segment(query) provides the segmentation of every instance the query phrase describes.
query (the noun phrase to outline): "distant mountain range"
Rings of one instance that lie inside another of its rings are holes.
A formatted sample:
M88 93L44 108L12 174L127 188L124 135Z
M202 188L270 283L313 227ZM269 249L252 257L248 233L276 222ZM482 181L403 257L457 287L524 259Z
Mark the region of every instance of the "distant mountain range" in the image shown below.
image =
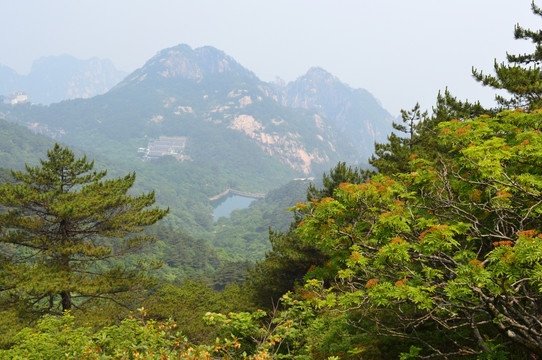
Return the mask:
M89 98L106 92L123 79L128 74L117 69L109 59L99 59L95 57L87 60L80 60L68 55L42 57L33 63L30 73L26 75L20 75L12 69L0 64L0 95L9 95L15 92L22 91L26 93L30 102L41 104L48 104L68 99Z
M244 232L223 222L213 223L211 198L229 188L252 193L267 193L296 178L318 175L342 161L364 166L373 149L374 141L382 142L391 130L392 117L368 91L349 87L323 69L314 68L290 84L266 83L225 53L212 47L191 48L185 44L161 51L105 93L86 99L75 99L41 105L30 102L13 105L0 102L0 118L20 125L48 137L34 135L24 129L5 122L0 123L0 168L22 168L24 162L35 164L52 142L51 138L96 158L114 177L136 170L138 180L134 192L155 190L158 203L171 209L167 222L189 234L207 240L227 253L227 258L262 256L269 247L265 241L269 224L285 223L264 214L265 224ZM168 156L168 149L159 149L160 156L144 161L145 149L181 139L175 156ZM65 83L66 74L53 77L54 71L39 70L51 74L47 81ZM234 254L242 248L246 248L246 254ZM89 69L87 79L96 78Z
M119 140L156 138L161 135L174 136L187 136L198 139L198 143L192 142L192 150L206 152L218 144L208 144L208 139L216 137L236 139L236 143L245 142L285 164L294 170L305 174L328 168L339 160L363 163L372 152L375 140L382 142L391 130L392 117L367 90L351 88L322 69L314 68L298 79L284 86L264 82L225 53L210 46L194 49L186 45L180 45L161 51L104 95L81 102L65 102L43 109L35 108L24 114L9 108L6 118L21 122L55 138L85 146L95 152L112 140L119 145ZM42 58L35 64L29 78L41 78L45 88L51 83L64 84L68 78L74 79L74 74L87 74L79 77L105 88L113 78L114 68L109 62L101 62L96 59L86 63L87 72L75 71L83 67L82 63L76 66L71 57ZM57 73L66 63L73 64L63 74ZM225 155L224 149L216 149L219 154ZM37 96L28 91L30 99ZM99 140L89 134L99 135ZM100 82L93 80L99 78L105 81Z

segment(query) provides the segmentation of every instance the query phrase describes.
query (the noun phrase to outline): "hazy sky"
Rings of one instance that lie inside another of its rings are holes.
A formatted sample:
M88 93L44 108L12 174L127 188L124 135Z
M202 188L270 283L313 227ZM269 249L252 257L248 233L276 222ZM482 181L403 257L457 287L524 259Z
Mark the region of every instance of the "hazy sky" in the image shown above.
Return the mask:
M42 56L68 54L84 60L94 56L111 59L117 68L130 72L141 66L159 50L182 43L195 47L210 45L224 51L265 81L273 81L277 76L289 82L302 75L312 66L320 66L354 88L364 88L373 93L392 114L397 115L401 108L411 109L418 100L425 109L433 106L438 91L447 87L461 99L479 99L490 105L493 93L482 87L471 78L471 66L491 72L495 58L503 62L507 50L512 53L531 51L530 43L513 39L513 28L516 23L535 29L542 28L542 19L532 14L530 8L531 0L221 0L91 0L21 0L15 1L1 0L0 41L0 64L11 67L21 74L29 73L32 62Z

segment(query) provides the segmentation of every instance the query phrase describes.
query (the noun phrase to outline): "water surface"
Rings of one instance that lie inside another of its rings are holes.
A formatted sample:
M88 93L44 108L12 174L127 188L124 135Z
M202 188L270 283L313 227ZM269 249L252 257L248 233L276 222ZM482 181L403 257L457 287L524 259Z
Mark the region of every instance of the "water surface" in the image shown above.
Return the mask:
M248 208L251 203L256 199L254 198L246 197L238 195L231 194L213 203L214 209L214 221L216 221L221 217L229 217L232 211L237 209L241 209Z

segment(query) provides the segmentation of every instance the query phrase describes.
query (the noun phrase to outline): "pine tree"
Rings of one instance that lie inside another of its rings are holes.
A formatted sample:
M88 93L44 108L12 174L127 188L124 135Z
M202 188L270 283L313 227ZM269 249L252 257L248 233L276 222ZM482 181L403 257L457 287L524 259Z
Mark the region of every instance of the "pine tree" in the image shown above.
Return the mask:
M478 102L471 103L467 101L463 102L451 95L447 89L443 93L438 93L436 104L431 111L433 115L429 116L427 111L421 111L420 105L416 104L412 110L401 110L402 123L392 123L396 132L389 135L386 143L375 143L375 152L369 161L370 165L380 173L387 175L408 171L410 167L409 162L412 156L433 156L438 152L442 155L447 151L437 142L439 131L437 127L439 123L456 119L467 119L485 114L496 114L495 110L485 108ZM374 173L367 172L365 177L371 177Z
M534 31L523 28L519 25L516 25L514 35L516 39L530 40L535 46L535 51L531 54L523 54L519 55L507 54L507 60L508 64L495 62L494 67L495 75L486 75L482 72L473 68L472 73L476 80L480 82L485 86L489 86L497 90L504 89L513 96L509 99L497 94L495 98L500 106L507 109L520 108L536 109L542 107L542 73L540 67L542 63L542 30ZM542 10L532 2L532 10L535 15L542 16Z
M323 188L317 189L315 185L311 183L307 191L307 200L324 198L333 196L333 191L338 187L340 183L346 182L355 183L361 183L367 178L366 171L355 167L349 166L344 162L339 162L334 168L330 169L329 175L325 173L323 175L322 182Z
M112 260L136 251L147 242L154 241L152 237L140 234L144 226L153 224L167 214L168 210L149 208L155 202L154 192L133 196L127 194L135 180L135 172L118 179L105 179L106 171L93 171L94 163L86 161L86 156L76 159L73 152L56 144L53 149L48 151L46 160L41 160L41 166L34 167L26 166L26 171L11 171L15 182L2 184L0 189L0 297L3 310L15 307L21 312L38 314L65 311L81 306L94 299L105 299L114 300L145 282L144 272L137 268L129 269L119 264L111 265Z
M427 118L427 112L422 112L418 103L411 111L401 110L402 119L402 123L393 122L392 126L397 132L389 135L386 143L375 143L375 153L369 161L372 166L382 173L386 174L405 171L408 166L408 158L412 153L413 149L419 142L418 130Z

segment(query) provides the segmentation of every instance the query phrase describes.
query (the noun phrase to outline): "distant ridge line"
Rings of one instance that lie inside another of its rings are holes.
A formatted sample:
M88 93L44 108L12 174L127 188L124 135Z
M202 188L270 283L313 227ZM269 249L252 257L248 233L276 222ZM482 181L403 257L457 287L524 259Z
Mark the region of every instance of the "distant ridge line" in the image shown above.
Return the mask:
M253 193L245 192L229 188L229 189L226 190L219 194L209 198L209 201L214 201L219 199L230 194L233 194L246 197L257 198L265 198L265 194L259 193Z

